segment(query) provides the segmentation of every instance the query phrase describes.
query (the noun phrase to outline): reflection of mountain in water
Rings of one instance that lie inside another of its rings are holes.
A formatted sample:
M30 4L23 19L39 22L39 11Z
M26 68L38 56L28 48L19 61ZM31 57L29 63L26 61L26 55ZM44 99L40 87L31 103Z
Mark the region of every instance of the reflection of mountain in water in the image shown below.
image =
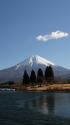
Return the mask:
M42 96L38 98L31 99L26 101L24 101L24 105L22 105L21 101L19 105L18 103L18 106L21 105L20 107L27 109L31 109L36 110L43 113L47 114L51 114L54 113L55 101L55 96L50 95L48 96Z

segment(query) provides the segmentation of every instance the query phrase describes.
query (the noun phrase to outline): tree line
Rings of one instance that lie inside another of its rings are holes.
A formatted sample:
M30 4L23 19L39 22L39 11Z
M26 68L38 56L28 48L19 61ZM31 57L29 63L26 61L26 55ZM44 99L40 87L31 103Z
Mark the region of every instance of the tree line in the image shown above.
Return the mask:
M51 66L47 66L45 70L45 71L44 75L43 72L41 68L39 68L37 72L37 77L34 70L32 70L30 76L28 74L26 70L24 71L23 78L23 82L22 83L23 85L27 85L31 84L33 86L37 84L39 84L41 87L41 84L45 82L46 83L48 84L54 82L54 75L53 70Z

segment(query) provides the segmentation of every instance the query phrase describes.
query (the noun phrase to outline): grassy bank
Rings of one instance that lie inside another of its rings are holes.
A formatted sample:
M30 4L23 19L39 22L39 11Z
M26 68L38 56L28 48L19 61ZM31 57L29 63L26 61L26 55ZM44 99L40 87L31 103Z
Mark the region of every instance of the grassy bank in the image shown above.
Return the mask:
M51 85L42 85L41 87L37 85L37 86L32 87L32 86L27 87L26 90L31 91L45 91L50 92L63 91L70 91L70 84L53 84Z
M19 91L23 90L22 91L26 90L24 91L38 91L39 92L43 91L52 92L56 92L60 91L64 92L67 91L65 92L70 92L70 84L51 84L47 85L45 84L41 85L41 88L39 85L31 86L23 86L23 85L19 83L16 83L11 85L7 84L2 84L1 83L0 88L9 88L14 89Z
M21 85L17 84L19 85L15 84L15 85L9 87L16 90L20 90L24 91L22 90L31 91L36 91L41 92L41 91L54 92L62 91L65 92L65 91L69 92L70 90L70 84L53 84L45 85L47 84L41 85L41 88L39 85L31 86L25 86Z

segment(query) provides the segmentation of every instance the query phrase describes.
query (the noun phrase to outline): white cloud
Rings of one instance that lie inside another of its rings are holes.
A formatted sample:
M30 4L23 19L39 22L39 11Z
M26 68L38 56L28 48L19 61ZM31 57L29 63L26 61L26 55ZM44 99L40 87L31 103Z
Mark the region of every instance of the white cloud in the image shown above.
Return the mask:
M40 41L47 41L53 39L57 39L69 36L69 34L64 32L58 31L54 32L51 32L51 34L42 36L42 35L37 36L36 39Z

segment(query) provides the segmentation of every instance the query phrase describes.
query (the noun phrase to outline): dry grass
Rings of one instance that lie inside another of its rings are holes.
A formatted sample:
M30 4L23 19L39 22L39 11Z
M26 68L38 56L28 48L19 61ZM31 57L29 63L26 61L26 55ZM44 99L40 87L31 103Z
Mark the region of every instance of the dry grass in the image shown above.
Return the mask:
M56 91L70 91L70 84L53 84L45 85L47 84L42 84L41 87L39 85L31 86L23 86L22 83L18 82L17 82L14 84L9 86L1 84L3 85L1 86L0 87L4 87L2 88L6 87L11 88L17 90L21 90L34 91L50 91L50 90L55 92Z
M54 91L57 90L70 90L70 84L54 84L50 85L42 85L41 87L37 86L31 87L27 87L27 90L32 91L41 91L54 90Z

